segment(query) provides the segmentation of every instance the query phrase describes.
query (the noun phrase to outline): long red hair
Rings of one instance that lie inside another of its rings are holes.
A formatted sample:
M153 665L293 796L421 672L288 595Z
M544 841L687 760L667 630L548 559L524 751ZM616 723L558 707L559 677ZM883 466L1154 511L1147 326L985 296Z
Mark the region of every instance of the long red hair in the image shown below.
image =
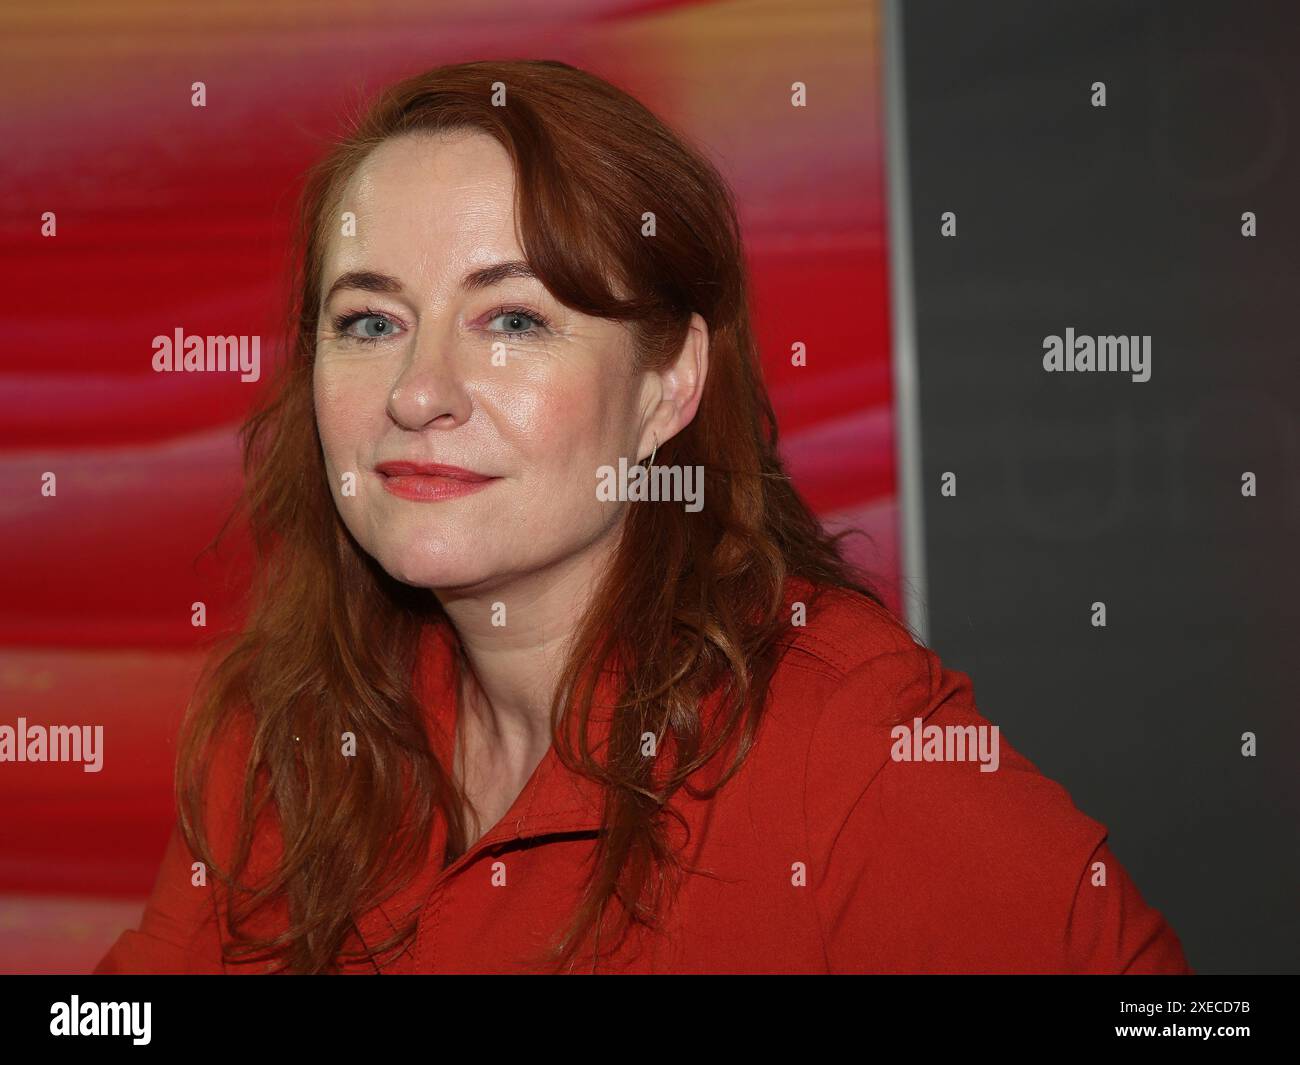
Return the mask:
M450 624L434 595L391 579L348 535L331 496L314 419L312 377L324 245L342 210L341 189L368 153L386 139L413 131L480 130L508 150L517 176L516 216L526 259L555 298L585 314L625 321L633 332L638 367L662 368L680 351L692 311L709 327L709 372L697 415L685 429L659 446L656 463L704 468L703 510L650 504L628 506L616 554L574 639L551 709L555 751L570 769L601 781L607 793L605 824L582 900L540 963L551 970L571 969L590 940L594 968L607 914L623 929L656 922L681 870L664 831L671 797L724 749L732 756L712 787L723 787L752 746L789 618L783 608L784 581L792 575L880 600L826 532L795 491L777 456L777 429L752 333L744 252L731 190L705 157L631 96L589 73L555 61L483 61L440 67L389 88L307 177L300 199L294 297L286 350L266 399L244 425L245 513L258 548L258 572L246 625L212 660L186 716L177 768L180 823L190 849L228 889L229 960L268 960L286 972L333 972L344 959L399 950L416 930L415 913L384 943L355 947L353 918L398 891L425 862L434 817L446 818L449 853L465 850L464 796L430 744L412 683L422 628ZM252 736L235 843L228 863L220 864L205 833L205 765L235 715L248 712ZM595 760L585 738L598 676L618 664L621 694L605 759ZM256 826L263 810L272 809L283 844L276 868L256 884L244 884ZM288 925L271 937L248 933L250 919L277 903L287 903ZM666 739L672 760L640 757L645 731ZM353 732L364 758L339 758L338 736ZM720 692L717 716L702 730L699 706ZM654 212L658 233L642 237L643 213ZM505 86L506 105L493 107L493 90Z

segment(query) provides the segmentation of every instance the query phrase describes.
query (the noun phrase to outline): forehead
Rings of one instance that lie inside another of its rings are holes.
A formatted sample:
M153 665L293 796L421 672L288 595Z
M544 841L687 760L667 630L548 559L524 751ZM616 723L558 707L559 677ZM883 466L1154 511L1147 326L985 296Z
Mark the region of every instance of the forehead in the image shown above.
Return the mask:
M328 273L364 265L372 269L385 264L394 273L415 270L427 275L434 267L463 267L523 256L515 230L515 177L508 152L493 138L480 132L437 134L418 132L391 138L370 151L343 188L338 211L356 215L355 236L342 236L340 226L333 226L325 257Z

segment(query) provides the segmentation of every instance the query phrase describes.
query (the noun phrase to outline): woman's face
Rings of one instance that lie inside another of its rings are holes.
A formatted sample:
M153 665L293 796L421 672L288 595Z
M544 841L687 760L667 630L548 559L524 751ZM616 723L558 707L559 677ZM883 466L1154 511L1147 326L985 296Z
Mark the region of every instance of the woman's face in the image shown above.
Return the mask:
M617 322L582 315L558 303L535 277L514 275L509 265L525 259L516 236L513 169L504 148L486 134L431 135L421 133L392 138L370 153L347 187L323 265L323 298L314 371L315 411L327 469L340 515L355 538L394 578L428 588L484 587L573 558L615 531L625 503L597 500L597 468L639 458L647 411L658 399L652 375L633 373L630 337ZM459 468L482 479L469 481L428 474L432 464Z

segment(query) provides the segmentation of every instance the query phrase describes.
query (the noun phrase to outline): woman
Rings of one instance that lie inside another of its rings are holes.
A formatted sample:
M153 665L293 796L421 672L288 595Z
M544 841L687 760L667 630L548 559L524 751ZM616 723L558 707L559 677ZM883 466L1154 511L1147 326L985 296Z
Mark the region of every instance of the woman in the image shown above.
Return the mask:
M998 737L975 708L966 676L944 670L854 575L783 474L749 320L742 246L728 189L714 170L633 98L564 63L518 61L446 66L395 86L310 176L302 198L301 269L290 351L273 399L246 427L248 506L264 564L248 626L205 681L187 719L178 768L180 815L140 930L123 933L96 972L615 972L1188 971L1176 936L1142 897L1106 847L1106 832ZM972 739L963 759L949 748L957 736ZM644 492L649 477L676 492Z

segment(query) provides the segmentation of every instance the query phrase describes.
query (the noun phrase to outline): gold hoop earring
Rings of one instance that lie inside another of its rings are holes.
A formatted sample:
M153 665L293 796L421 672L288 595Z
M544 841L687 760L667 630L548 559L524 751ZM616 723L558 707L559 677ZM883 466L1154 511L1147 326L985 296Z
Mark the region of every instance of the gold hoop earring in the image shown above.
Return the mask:
M651 456L650 456L646 465L647 470L653 466L655 456L657 453L657 449L658 443L656 434L655 441Z

